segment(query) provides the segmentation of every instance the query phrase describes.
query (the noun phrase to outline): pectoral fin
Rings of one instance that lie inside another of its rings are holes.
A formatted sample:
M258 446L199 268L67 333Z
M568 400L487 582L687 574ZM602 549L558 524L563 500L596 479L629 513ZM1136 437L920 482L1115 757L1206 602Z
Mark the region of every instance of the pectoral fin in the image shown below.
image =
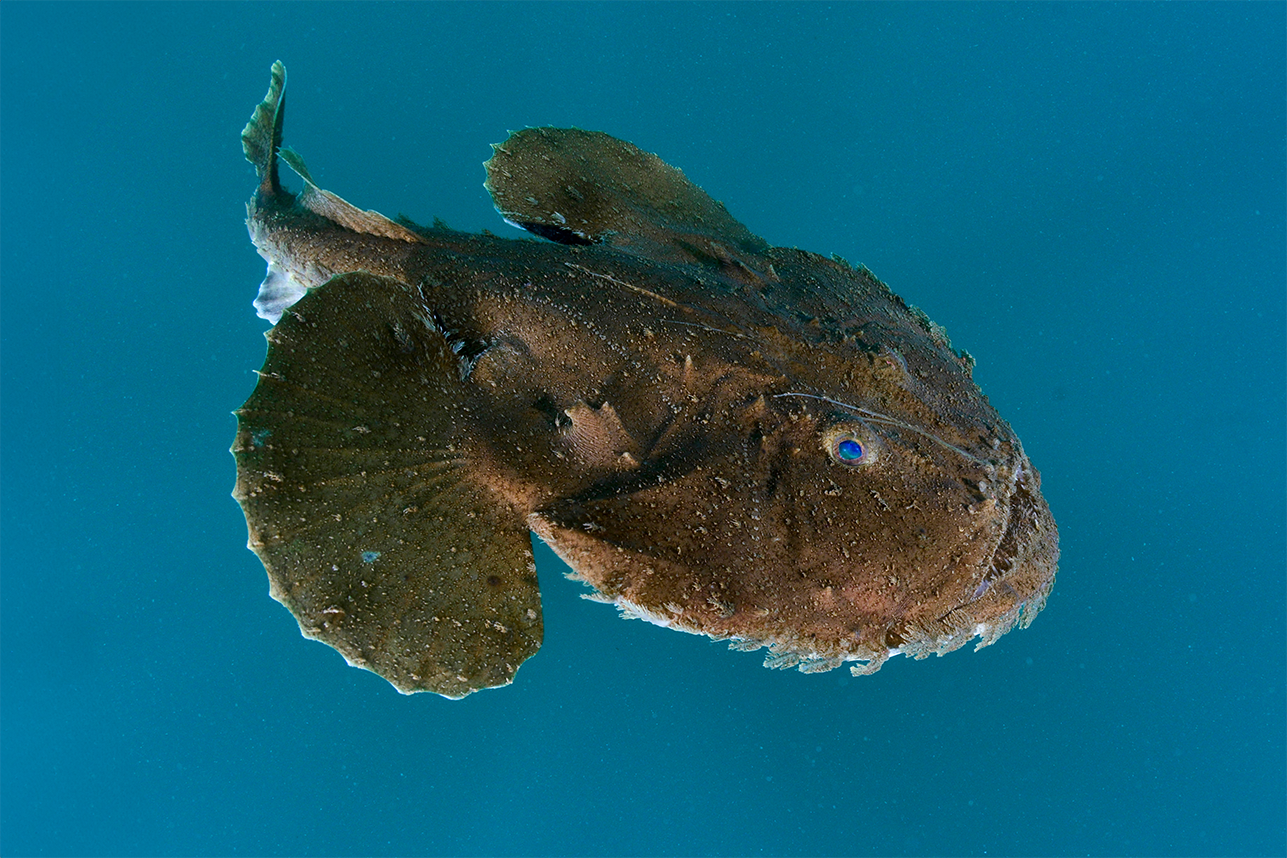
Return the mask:
M239 426L233 449L239 472L234 494L246 514L252 547L269 573L273 596L293 611L304 634L333 646L353 664L376 672L406 694L427 689L451 698L510 682L519 665L539 648L543 634L539 591L526 523L496 498L471 468L458 358L415 291L395 280L355 272L337 277L302 298L268 334L270 346L257 388L237 414Z
M731 216L724 206L655 155L603 133L577 129L531 128L512 134L488 159L486 185L498 210L509 221L543 237L569 244L605 243L659 261L725 265L733 263L756 268L755 258L769 246Z

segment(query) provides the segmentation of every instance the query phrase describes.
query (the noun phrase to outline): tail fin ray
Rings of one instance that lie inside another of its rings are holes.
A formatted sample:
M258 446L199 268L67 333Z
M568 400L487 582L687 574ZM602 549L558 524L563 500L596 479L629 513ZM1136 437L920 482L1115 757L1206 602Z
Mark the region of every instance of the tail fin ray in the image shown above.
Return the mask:
M285 105L286 72L282 62L276 61L272 66L270 87L263 101L257 106L251 119L242 132L243 150L248 161L254 165L260 181L259 193L273 197L282 191L279 179L277 156L281 145Z

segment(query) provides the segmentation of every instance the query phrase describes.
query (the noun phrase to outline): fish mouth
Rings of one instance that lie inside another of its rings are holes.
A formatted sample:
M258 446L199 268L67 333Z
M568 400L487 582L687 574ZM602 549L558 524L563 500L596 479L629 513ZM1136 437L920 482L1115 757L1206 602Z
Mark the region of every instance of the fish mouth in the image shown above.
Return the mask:
M1039 597L1044 604L1044 595L1052 586L1058 551L1054 523L1047 504L1039 491L1040 477L1025 457L1016 469L1009 498L1007 522L980 583L969 600L975 602L990 592L1007 600L1023 604Z

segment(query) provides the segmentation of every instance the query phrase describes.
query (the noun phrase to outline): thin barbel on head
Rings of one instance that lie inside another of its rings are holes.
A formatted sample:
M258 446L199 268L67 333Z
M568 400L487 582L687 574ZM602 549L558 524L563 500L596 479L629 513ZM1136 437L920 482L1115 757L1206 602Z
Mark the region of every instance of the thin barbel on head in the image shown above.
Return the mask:
M945 441L932 433L915 426L880 413L839 401L828 397L803 393L784 393L777 394L772 398L795 397L810 398L829 403L846 409L875 422L906 429L921 435L956 453L981 467L988 468L988 463Z

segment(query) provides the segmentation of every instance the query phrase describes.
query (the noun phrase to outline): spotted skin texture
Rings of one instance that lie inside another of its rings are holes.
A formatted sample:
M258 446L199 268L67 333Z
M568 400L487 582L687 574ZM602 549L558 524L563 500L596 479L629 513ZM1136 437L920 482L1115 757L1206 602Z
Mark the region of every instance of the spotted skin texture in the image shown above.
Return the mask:
M767 649L766 665L821 672L848 663L855 673L874 672L893 654L943 654L977 637L981 647L1036 617L1054 581L1058 536L1034 469L1013 432L973 383L969 356L953 350L943 331L860 266L764 242L674 168L629 144L598 132L540 127L515 133L487 161L487 186L502 216L548 241L509 240L387 220L317 188L294 152L284 160L307 180L298 196L285 190L277 173L286 72L277 64L270 90L242 137L262 180L247 209L251 238L275 271L260 298L276 320L258 387L238 414L236 491L276 598L292 610L304 631L408 693L427 689L453 698L507 682L541 643L542 623L529 531L550 545L595 595L632 617L730 642L736 650ZM276 299L284 282L303 298Z

